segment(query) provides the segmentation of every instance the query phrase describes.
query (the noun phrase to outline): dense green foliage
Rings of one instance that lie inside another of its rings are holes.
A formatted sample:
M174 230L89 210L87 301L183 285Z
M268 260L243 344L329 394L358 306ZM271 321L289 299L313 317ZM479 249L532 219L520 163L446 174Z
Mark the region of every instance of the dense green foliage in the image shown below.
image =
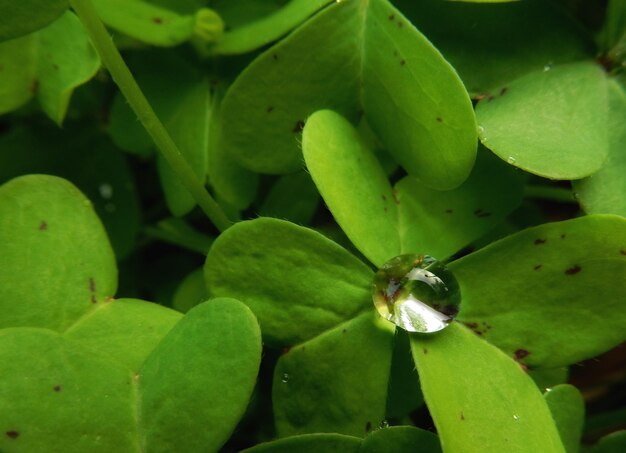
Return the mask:
M624 351L626 323L626 7L623 1L273 0L0 0L0 362L0 452L340 452L379 453L621 452L626 449ZM426 254L443 261L459 283L461 302L455 320L437 334L408 333L380 316L371 301L375 269L402 254Z

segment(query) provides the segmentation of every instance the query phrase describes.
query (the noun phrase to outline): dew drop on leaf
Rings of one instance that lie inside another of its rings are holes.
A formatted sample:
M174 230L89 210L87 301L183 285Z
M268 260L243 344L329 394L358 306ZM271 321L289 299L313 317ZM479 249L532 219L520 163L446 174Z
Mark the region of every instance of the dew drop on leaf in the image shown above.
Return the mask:
M379 429L384 429L389 427L389 422L386 420L382 420L379 425Z
M289 374L287 373L283 373L282 378L281 376L281 380L283 383L287 383L289 380Z
M515 164L516 160L516 158L512 156L510 156L507 158L507 162L510 164Z
M385 263L375 275L373 286L373 300L378 313L385 319L410 332L430 333L439 331L446 328L459 311L460 293L458 282L451 272L441 262L430 256L411 254L398 256Z

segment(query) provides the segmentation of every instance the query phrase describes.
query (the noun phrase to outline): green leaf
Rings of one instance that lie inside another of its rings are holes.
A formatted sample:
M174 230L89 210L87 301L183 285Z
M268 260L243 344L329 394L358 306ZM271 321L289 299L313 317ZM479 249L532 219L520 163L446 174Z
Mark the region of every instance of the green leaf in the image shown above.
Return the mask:
M322 7L333 0L291 0L282 7L274 12L256 20L235 28L231 31L226 32L222 38L210 51L226 55L250 52L276 40L304 21Z
M565 11L549 2L521 1L494 5L435 0L394 0L399 9L404 12L420 31L425 34L452 64L459 73L467 88L473 95L484 95L525 74L543 69L545 65L566 63L591 58L595 55L594 43L583 28L572 20Z
M345 119L337 113L327 110L315 112L308 120L304 130L302 148L307 167L317 187L337 222L361 253L378 266L400 253L401 247L397 227L397 207L391 186L383 169L373 154L362 141L354 127Z
M523 180L520 174L482 148L470 177L458 188L448 191L439 191L428 188L408 176L397 183L396 188L399 211L398 227L402 245L402 253L426 253L441 259L447 258L500 225L511 212L521 203L523 191Z
M320 199L318 191L310 176L307 172L300 172L282 176L275 182L259 209L259 216L272 217L289 220L294 223L305 225L310 223L318 207Z
M536 386L519 365L496 348L475 335L469 330L455 322L437 335L412 335L411 342L413 355L419 374L423 393L443 445L447 453L500 453L506 451L564 452L557 430L552 420L549 409Z
M207 162L210 106L209 84L201 75L199 71L176 54L151 52L133 55L129 63L138 82L156 113L201 181L205 179ZM111 114L110 133L115 143L122 148L138 154L147 154L154 146L152 141L119 92L114 101ZM159 155L158 160L159 173L169 209L176 216L181 216L189 212L195 205L195 201L163 159ZM153 71L156 66L160 71Z
M88 350L95 351L100 355L105 355L111 360L136 373L149 355L162 339L182 317L178 312L152 303L134 299L122 299L116 300L112 299L106 303L99 305L97 309L80 318L64 332L65 338L75 341Z
M408 426L396 426L375 430L363 440L359 453L436 453L441 452L441 447L438 439L436 435L430 432L420 429Z
M255 318L248 308L236 300L222 298L211 300L192 309L167 335L147 359L141 370L138 383L139 389L141 448L145 451L158 452L182 451L189 452L215 452L228 439L245 410L255 384L261 357L261 334Z
M4 452L22 451L27 452L74 453L85 452L103 453L118 452L129 453L137 451L135 410L132 404L133 392L132 377L130 371L92 353L48 330L29 328L0 329L0 360L3 364L3 377L0 381L0 425L1 429L0 450Z
M557 368L541 368L532 370L528 370L528 373L540 390L545 391L550 388L558 385L567 383L569 375L569 367L559 367Z
M396 10L385 0L361 0L334 3L304 24L288 37L264 53L245 70L229 89L222 105L224 146L248 168L264 173L287 173L295 171L302 165L297 139L307 117L318 109L334 109L351 120L356 120L363 111L374 132L379 135L391 154L411 174L430 186L448 189L459 185L467 176L473 163L476 146L475 120L467 94L455 72L430 43ZM315 58L310 57L311 49L315 49Z
M32 33L46 26L62 15L64 11L68 8L68 0L0 0L0 42Z
M337 434L307 434L303 435L289 437L270 442L260 444L256 446L242 451L242 453L291 453L295 452L302 453L317 453L321 452L328 453L356 453L360 451L361 442L361 438Z
M75 88L91 79L100 67L100 61L77 17L68 11L51 24L39 31L21 38L0 43L0 86L0 113L8 112L19 107L36 95L43 111L54 121L61 124L66 114L71 96Z
M203 8L192 14L180 14L172 10L139 0L93 0L94 5L101 19L109 26L133 38L152 45L169 47L179 45L195 36L208 43L217 41L223 34L223 23L219 15L207 8Z
M606 213L626 216L626 179L624 175L626 171L626 120L626 92L615 79L609 79L609 116L608 120L609 140L609 154L601 169L588 178L571 182L572 186L579 201L586 212L590 214Z
M177 288L172 301L172 307L180 312L185 313L208 298L204 277L204 273L203 269L198 269L187 275Z
M591 449L590 449L588 453L622 453L626 447L626 431L623 430L621 431L614 432L604 437Z
M303 153L309 170L326 203L346 234L363 254L378 266L400 253L427 253L442 259L449 256L495 227L520 203L522 196L522 180L515 171L483 150L469 179L456 189L448 191L430 189L411 177L404 177L393 190L380 164L347 120L332 111L318 111L309 118L303 134Z
M511 356L517 358L530 366L556 367L571 364L599 354L622 342L626 337L622 327L626 321L622 295L626 290L626 219L608 215L595 215L561 222L551 223L528 229L496 242L449 265L459 282L462 296L462 303L458 319Z
M309 341L292 348L280 358L275 368L272 399L277 433L281 437L299 434L319 432L334 432L362 437L384 419L393 346L393 326L369 311L324 333Z
M578 390L574 386L567 384L562 384L550 389L543 395L551 412L565 449L569 453L578 453L581 439L585 415L585 404L582 396Z
M273 345L291 345L308 339L352 317L371 305L370 289L372 274L370 269L347 251L317 232L285 221L267 218L237 223L219 236L209 252L204 268L206 284L211 295L233 297L243 301L250 307L259 320L266 343Z
M608 134L607 79L601 67L591 62L584 62L554 67L529 74L501 88L497 96L484 99L476 107L479 135L484 145L510 164L537 175L553 179L579 179L594 173L602 166L609 149Z
M0 310L4 313L0 320L0 328L24 326L49 328L55 330L64 330L82 316L96 309L115 293L117 282L117 273L115 260L105 232L88 199L67 181L51 176L30 175L14 179L0 187L0 254L3 263L0 267Z
M109 139L99 131L84 123L65 125L63 131L51 124L37 124L37 135L25 127L17 127L0 137L0 183L18 176L31 173L56 175L68 179L91 199L95 209L106 229L118 259L126 257L134 248L139 228L139 203L133 179L124 154L112 145Z
M623 62L626 57L626 5L622 2L618 0L609 0L606 12L606 17L603 29L600 32L598 38L607 54L608 58L614 63Z
M206 255L212 244L214 239L198 231L188 224L184 219L171 217L158 221L155 226L149 226L144 231L148 236L176 245L201 254Z

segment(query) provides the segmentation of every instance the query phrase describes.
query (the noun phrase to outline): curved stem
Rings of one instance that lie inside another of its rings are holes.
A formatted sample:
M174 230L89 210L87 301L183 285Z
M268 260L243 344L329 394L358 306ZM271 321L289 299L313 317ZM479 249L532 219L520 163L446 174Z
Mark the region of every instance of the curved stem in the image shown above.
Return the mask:
M232 224L221 207L211 196L184 157L155 113L136 82L103 24L99 18L91 0L70 0L70 4L80 19L90 37L102 60L123 95L154 142L158 150L207 216L221 232L226 229Z

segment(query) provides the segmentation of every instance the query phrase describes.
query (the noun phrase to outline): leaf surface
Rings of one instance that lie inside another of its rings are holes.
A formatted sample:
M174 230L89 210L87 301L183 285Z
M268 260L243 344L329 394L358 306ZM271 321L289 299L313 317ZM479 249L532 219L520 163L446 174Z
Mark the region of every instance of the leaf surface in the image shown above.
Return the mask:
M291 349L279 359L275 369L272 395L276 429L279 436L331 431L346 435L363 436L384 419L393 346L393 326L369 311Z
M274 345L291 345L308 339L350 318L371 305L370 288L372 273L368 267L344 249L315 231L281 220L266 218L237 223L218 237L209 252L205 265L205 278L208 290L214 296L233 297L245 302L259 319L266 343Z
M18 1L10 0L2 0L0 3L0 42L32 33L46 26L62 15L64 11L68 8L68 0L22 0Z
M438 439L436 435L430 432L410 426L395 426L375 430L363 440L359 453L436 453L441 452L441 447Z
M411 339L412 352L419 374L423 393L438 432L443 449L446 453L487 453L540 451L565 453L549 410L539 390L518 364L494 347L455 321L441 333L434 335L414 335Z
M105 232L88 199L67 181L52 176L30 175L13 179L0 187L0 254L3 264L0 268L0 308L4 314L0 320L0 327L43 327L60 331L65 329L83 315L96 309L115 293L117 285L117 272L115 259Z
M549 389L544 396L556 425L565 448L568 453L579 453L583 427L585 416L585 403L581 394L574 386L567 384L562 384Z
M622 303L626 284L626 219L617 216L605 215L594 215L561 222L550 223L527 229L492 244L448 265L459 281L462 297L461 308L458 319L509 355L532 367L554 367L571 364L592 357L613 347L626 339L623 328L626 322L626 311Z
M607 85L607 79L601 67L592 62L584 62L559 66L528 74L502 87L496 96L484 99L476 107L479 135L482 143L505 161L528 172L552 179L579 179L594 173L603 165L609 151Z
M192 309L165 337L147 359L141 369L138 383L141 443L143 451L166 452L177 451L194 452L217 451L230 436L245 410L255 384L261 357L261 334L254 315L245 305L233 299L220 298L211 300Z

